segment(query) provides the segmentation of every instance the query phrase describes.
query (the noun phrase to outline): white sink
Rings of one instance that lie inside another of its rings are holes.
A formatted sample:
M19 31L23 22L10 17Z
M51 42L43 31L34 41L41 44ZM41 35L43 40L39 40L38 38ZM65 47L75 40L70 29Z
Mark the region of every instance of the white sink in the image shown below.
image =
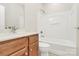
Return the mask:
M35 32L31 32L31 33L23 31L24 30L19 30L14 33L10 32L8 32L4 33L6 32L2 33L0 33L0 41L2 41L9 40L21 37L30 35L35 34L37 33Z
M16 32L14 33L0 33L0 41L8 40L11 39L21 37L26 35L26 33L24 32Z

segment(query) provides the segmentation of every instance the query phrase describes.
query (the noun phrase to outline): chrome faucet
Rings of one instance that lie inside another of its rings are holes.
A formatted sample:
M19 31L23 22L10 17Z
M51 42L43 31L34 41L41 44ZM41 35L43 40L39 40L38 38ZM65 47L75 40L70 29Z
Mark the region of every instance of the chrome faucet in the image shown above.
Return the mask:
M11 28L11 32L14 33L15 33L17 29L16 26L12 26Z

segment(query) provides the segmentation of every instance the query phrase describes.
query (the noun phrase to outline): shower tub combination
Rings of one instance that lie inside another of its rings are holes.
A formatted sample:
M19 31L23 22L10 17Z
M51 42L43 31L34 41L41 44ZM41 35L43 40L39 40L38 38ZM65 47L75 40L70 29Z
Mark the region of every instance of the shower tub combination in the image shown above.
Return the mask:
M69 7L69 11L67 8L67 11L59 12L55 13L51 12L53 13L40 13L39 15L40 17L38 19L38 28L40 42L41 41L45 42L51 45L49 53L52 55L76 55L76 28L75 30L76 24L76 8L74 3L70 9Z

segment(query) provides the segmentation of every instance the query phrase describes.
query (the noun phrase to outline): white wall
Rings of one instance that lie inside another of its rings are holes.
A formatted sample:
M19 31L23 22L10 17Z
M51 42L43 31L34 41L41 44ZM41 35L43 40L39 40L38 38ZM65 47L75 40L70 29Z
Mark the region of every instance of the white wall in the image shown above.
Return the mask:
M38 20L37 16L38 18L38 13L40 5L41 4L32 3L29 3L25 4L25 23L26 31L29 32L37 32L37 18Z
M75 18L76 19L74 6L72 9L71 7L68 11L68 8L66 12L66 10L62 12L57 11L57 13L53 13L53 11L50 12L52 13L41 14L40 18L39 16L40 19L38 21L38 31L40 32L42 29L44 31L45 37L45 38L41 40L54 44L65 45L65 46L76 47L76 30L74 29L76 26L76 22Z
M68 11L72 8L73 4L74 3L45 3L47 4L43 4L43 7L47 13L57 13L61 12ZM49 12L49 10L50 10L50 11Z

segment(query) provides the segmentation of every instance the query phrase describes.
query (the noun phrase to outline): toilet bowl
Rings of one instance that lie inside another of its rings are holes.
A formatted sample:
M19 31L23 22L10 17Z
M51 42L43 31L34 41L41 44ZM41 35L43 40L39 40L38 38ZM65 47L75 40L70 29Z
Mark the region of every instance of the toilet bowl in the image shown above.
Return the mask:
M48 56L49 54L50 44L46 43L47 42L40 41L39 43L40 55L44 56Z
M39 42L39 46L42 47L46 48L51 46L47 43L43 42Z

